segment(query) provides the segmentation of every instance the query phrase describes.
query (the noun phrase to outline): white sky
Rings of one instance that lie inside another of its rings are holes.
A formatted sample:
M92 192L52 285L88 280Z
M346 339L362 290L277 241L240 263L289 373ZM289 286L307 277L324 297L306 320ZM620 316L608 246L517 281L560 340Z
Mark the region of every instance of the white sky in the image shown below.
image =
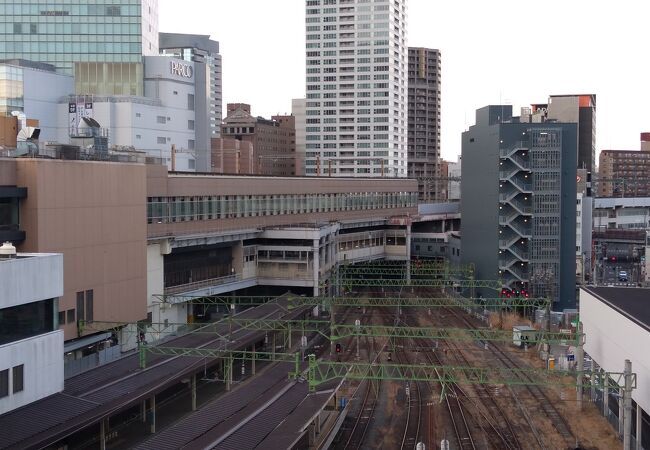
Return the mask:
M442 50L442 153L444 158L453 161L460 152L461 132L474 123L475 110L488 104L511 103L517 116L521 106L546 102L549 94L597 93L597 149L639 149L639 132L650 131L650 119L647 109L650 104L650 38L647 33L650 14L650 0L632 0L616 2L596 0L500 0L493 2L482 0L408 0L408 45L435 48ZM160 0L160 31L211 35L212 39L219 41L223 60L223 106L229 102L251 103L253 114L268 117L277 113L291 113L291 99L305 97L305 0Z

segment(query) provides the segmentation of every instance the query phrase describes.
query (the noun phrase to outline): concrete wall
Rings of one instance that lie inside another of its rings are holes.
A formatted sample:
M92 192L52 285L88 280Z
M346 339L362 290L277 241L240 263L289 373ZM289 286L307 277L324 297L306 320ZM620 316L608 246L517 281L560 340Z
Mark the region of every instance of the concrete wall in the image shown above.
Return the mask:
M632 398L646 411L650 411L650 351L650 332L627 318L623 315L584 290L580 289L580 317L583 324L586 337L585 350L604 370L611 372L622 372L624 368L624 361L628 359L632 361L632 371L637 374L637 388L632 391Z
M462 264L476 264L476 279L498 279L498 249L499 211L498 207L499 183L499 124L490 125L501 111L489 106L477 111L477 123L462 135L462 163L463 181L461 185L461 227L462 239L461 260ZM503 111L506 117L511 115L511 111Z
M58 119L56 114L60 112L59 103L59 99L64 96L74 93L74 78L70 76L57 74L45 71L24 69L24 111L28 119L35 119L39 121L39 128L42 130L39 138L40 142L51 141L55 141L57 138Z
M59 302L59 311L65 311L76 308L76 292L93 289L94 295L94 320L132 322L146 318L146 178L144 165L132 164L36 159L22 159L17 161L17 185L27 187L29 194L21 206L21 225L26 233L26 241L18 247L20 251L63 253L64 269L64 292ZM76 323L66 323L63 327L66 339L77 337Z
M0 370L9 369L9 397L0 398L0 415L14 409L45 397L62 391L64 387L63 332L60 330L0 346ZM12 368L24 364L24 390L13 394L12 389Z
M26 304L57 297L63 296L63 255L59 254L35 255L21 254L19 258L4 261L0 261L0 280L2 280L2 287L0 291L0 309Z

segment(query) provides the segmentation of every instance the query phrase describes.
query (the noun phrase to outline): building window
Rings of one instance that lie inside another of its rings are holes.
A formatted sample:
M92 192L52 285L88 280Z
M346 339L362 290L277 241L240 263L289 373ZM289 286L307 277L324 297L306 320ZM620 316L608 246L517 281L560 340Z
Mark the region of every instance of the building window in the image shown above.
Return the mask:
M165 137L157 137L157 144L166 144L167 141Z
M195 148L195 141L190 139L189 141L188 139L188 150L194 150Z
M195 108L194 94L187 94L187 109L190 110L194 110Z
M86 290L85 293L85 303L86 307L85 310L86 314L85 319L88 321L93 321L94 319L94 293L92 289L90 290Z
M106 16L113 16L113 17L117 16L121 16L121 6L112 5L110 6L106 6Z
M166 124L166 117L164 116L157 116L157 123L162 124Z
M14 394L20 392L24 390L24 365L23 364L13 367L12 380L12 387L13 387L12 391Z
M7 369L0 371L0 398L8 396L9 392L9 371L10 370Z
M85 319L85 304L84 293L83 291L81 292L77 292L76 297L76 302L77 320L80 321Z
M75 321L75 310L73 309L71 309L67 311L67 318L66 323L74 323Z
M58 319L59 325L65 325L65 311L59 311L58 315Z
M137 112L136 112L135 116L137 117L135 118L139 118L141 117L141 113Z
M195 128L195 124L194 120L188 120L188 130L194 130Z

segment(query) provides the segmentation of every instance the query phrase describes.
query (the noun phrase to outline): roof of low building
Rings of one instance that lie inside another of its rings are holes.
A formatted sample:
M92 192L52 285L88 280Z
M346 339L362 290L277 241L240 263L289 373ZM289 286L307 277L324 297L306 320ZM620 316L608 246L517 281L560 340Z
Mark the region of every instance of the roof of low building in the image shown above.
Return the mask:
M618 312L622 314L645 329L650 331L650 289L633 287L594 287L591 286L582 288Z

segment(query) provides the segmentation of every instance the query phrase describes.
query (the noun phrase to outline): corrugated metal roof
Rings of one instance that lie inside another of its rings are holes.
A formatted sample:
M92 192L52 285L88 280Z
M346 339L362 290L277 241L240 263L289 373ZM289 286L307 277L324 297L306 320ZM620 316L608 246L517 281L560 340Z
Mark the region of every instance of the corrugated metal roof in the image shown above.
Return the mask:
M328 392L320 393L316 392L308 395L282 422L259 443L255 448L273 450L291 448L295 443L304 433L313 417L324 408L330 398L333 394Z
M55 394L4 415L0 416L0 448L24 448L23 442L28 438L37 434L45 432L57 426L70 421L97 407L96 403L62 394Z
M228 437L216 446L211 448L221 450L230 450L253 449L272 431L303 401L308 392L308 387L307 383L300 383L293 386L283 395L271 405L246 423L234 433Z
M288 364L278 364L271 367L261 376L210 402L197 411L187 416L169 428L136 447L135 450L172 450L184 447L207 433L218 425L230 419L238 420L238 414L243 415L243 411L253 400L261 398L271 391L276 391L279 384L286 384Z

